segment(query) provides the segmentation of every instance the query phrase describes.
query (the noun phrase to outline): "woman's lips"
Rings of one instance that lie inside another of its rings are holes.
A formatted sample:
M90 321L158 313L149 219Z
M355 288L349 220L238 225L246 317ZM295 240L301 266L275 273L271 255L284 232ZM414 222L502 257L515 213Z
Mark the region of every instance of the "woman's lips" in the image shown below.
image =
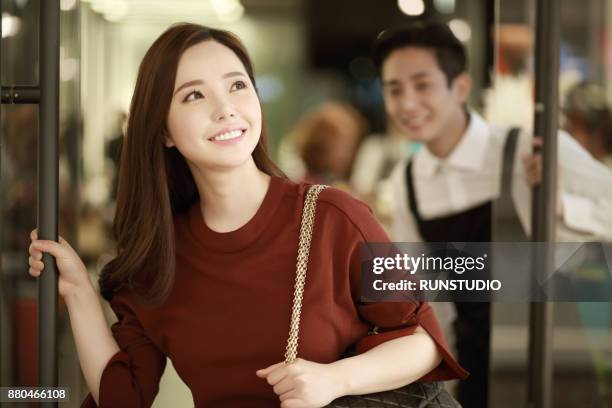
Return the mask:
M231 145L237 143L242 140L245 136L246 130L236 130L237 131L232 131L237 133L239 131L240 135L239 136L235 136L231 135L232 132L225 132L222 136L222 137L227 133L226 137L229 136L229 138L225 138L219 139L211 138L208 140L217 145L224 146Z

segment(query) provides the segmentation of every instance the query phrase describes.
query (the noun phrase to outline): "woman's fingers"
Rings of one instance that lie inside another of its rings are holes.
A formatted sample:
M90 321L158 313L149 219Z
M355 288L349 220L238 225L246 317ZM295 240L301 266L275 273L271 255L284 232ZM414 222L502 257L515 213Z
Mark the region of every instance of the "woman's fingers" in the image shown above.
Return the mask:
M32 241L29 247L29 274L34 277L39 277L44 269L45 265L42 260L44 252L55 258L55 264L59 273L59 294L64 297L83 288L90 287L91 283L86 268L78 255L66 240L59 236L58 241L38 239L37 232L35 229L30 235Z
M36 277L40 276L41 272L44 268L44 265L42 261L38 260L31 256L28 258L29 268L29 274L35 277Z
M34 259L41 260L43 256L42 252L47 252L56 257L72 255L76 255L76 253L67 241L60 236L58 236L60 242L56 242L51 240L38 240L37 229L34 229L30 235L32 242L29 247L29 253Z
M44 268L44 264L42 261L34 259L35 258L30 257L29 260L29 264L30 268L38 270L42 270Z
M28 249L29 255L35 259L39 259L38 260L42 259L42 252L34 247L33 243L31 243Z
M60 236L58 236L60 245L65 248L68 252L69 253L78 258L78 254L76 252L69 243Z
M73 249L70 245L62 236L58 236L58 242L63 246L73 251ZM30 237L32 241L36 241L38 240L38 236L37 229L31 230Z
M41 252L45 252L50 254L56 258L60 258L67 257L70 253L68 249L69 248L54 241L46 240L35 240L31 245L34 250Z
M28 248L29 256L28 260L29 266L29 274L34 277L40 277L41 272L44 268L44 264L41 260L43 255L42 253L34 244L37 238L37 229L31 230L30 237L32 241L33 241Z

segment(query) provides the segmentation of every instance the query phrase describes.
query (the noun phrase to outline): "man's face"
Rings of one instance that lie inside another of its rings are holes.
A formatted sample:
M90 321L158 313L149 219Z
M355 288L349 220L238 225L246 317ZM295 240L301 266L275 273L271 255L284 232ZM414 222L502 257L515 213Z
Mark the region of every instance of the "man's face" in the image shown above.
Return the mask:
M404 47L393 51L382 64L382 77L384 100L387 114L397 129L412 140L427 143L434 142L449 132L453 132L452 127L463 112L463 106L469 92L469 78L467 74L460 74L449 87L446 77L439 66L434 51L428 48L412 47Z

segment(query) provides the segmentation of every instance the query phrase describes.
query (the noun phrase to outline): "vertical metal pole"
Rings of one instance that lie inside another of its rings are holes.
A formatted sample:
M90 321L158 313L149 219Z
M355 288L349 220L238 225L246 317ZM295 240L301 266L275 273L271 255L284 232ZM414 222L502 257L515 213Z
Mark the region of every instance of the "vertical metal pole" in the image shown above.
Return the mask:
M558 98L560 5L558 0L537 0L536 4L535 91L535 134L543 139L544 144L542 150L543 162L542 182L534 191L532 205L532 220L533 242L555 242L555 233L557 194L557 142L558 120ZM551 408L553 363L552 358L553 304L549 302L533 302L530 307L528 407ZM538 281L542 283L554 266L552 250L546 250L543 256L533 258L533 274L539 277Z
M8 363L6 362L12 357L4 353L4 349L2 345L6 338L8 341L8 334L4 333L6 325L4 318L6 314L4 310L5 306L6 296L3 283L2 258L2 253L4 249L4 243L1 238L0 239L0 386L5 386L6 381L5 374L5 368ZM4 139L2 130L4 126L0 126L0 190L0 194L4 194L3 178L2 169L2 160L4 145ZM2 25L0 19L0 87L2 83ZM0 217L0 237L4 237L4 217ZM0 197L0 213L4 214L3 205L4 207L4 199ZM2 0L0 0L0 17L2 13ZM1 111L1 101L0 104L0 125L2 124Z
M7 315L4 310L4 303L7 295L4 288L3 279L4 274L2 270L2 253L4 250L4 243L1 238L0 239L0 387L6 386L7 379L4 378L6 370L5 368L11 356L5 354L2 345L4 342L8 342L8 336L5 331L5 327L6 323L1 320ZM2 180L3 175L2 172L2 157L4 154L4 133L1 126L0 129L0 194L4 194L4 184ZM2 83L2 24L0 19L0 87ZM0 237L4 237L4 217L0 217ZM4 213L4 199L0 197L0 212ZM0 18L2 14L2 0L0 0ZM0 107L3 105L0 101ZM0 118L2 114L0 111Z
M60 7L59 0L40 0L40 7L39 68L40 94L39 117L38 168L38 225L40 239L58 240L58 185L59 177L58 166L59 162L58 147L59 125L59 58L60 36ZM39 386L57 386L58 381L57 362L57 327L58 283L57 270L54 259L48 255L44 255L43 259L45 270L39 281L38 318ZM43 403L43 407L57 407L57 403Z

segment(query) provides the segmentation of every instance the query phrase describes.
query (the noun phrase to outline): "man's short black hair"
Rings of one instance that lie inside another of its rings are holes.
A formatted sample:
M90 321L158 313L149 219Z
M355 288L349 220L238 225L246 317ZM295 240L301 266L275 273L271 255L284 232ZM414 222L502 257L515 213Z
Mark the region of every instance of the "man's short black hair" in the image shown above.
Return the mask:
M378 72L382 74L382 66L384 62L393 51L406 47L416 47L431 48L434 52L440 68L445 75L449 86L455 78L467 70L467 58L465 49L463 45L446 24L430 21L413 21L413 22L390 28L380 33L373 45L373 58Z

